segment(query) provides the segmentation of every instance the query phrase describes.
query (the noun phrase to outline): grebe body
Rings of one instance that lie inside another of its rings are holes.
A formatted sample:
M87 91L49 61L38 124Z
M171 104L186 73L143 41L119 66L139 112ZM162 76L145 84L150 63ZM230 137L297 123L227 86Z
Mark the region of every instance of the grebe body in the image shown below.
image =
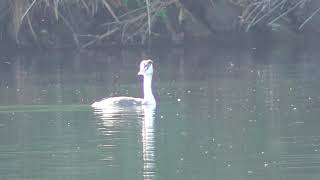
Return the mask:
M95 108L106 108L111 106L124 107L128 107L146 105L156 105L156 103L155 99L153 95L151 85L152 87L153 66L153 61L149 59L141 61L140 65L140 69L138 73L138 75L142 75L143 77L143 90L144 96L143 98L125 97L124 96L118 97L111 97L100 101L94 102L91 106Z

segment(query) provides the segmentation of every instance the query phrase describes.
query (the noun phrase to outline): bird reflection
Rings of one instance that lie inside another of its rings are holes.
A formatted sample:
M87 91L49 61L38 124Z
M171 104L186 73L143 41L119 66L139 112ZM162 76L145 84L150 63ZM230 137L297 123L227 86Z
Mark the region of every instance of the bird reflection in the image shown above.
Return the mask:
M154 132L155 134L154 128L154 124L155 106L148 106L144 107L144 119L142 127L142 132L143 152L143 172L144 180L148 180L155 179L155 141Z
M142 173L144 180L151 180L155 179L155 170L156 166L155 159L155 139L154 132L155 134L154 125L155 109L156 105L145 105L140 107L128 108L110 107L103 109L99 108L99 109L95 108L94 113L102 120L100 126L101 124L100 131L105 135L112 135L116 132L121 134L121 130L119 130L119 126L124 126L120 124L127 124L134 118L140 119L143 121L140 123L141 127L142 153L143 166Z

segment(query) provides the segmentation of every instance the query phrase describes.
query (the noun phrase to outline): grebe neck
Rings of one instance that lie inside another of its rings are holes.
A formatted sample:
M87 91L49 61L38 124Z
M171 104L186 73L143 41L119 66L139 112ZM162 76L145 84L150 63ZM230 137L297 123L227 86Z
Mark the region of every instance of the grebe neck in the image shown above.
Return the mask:
M152 91L152 75L144 75L143 84L144 96L144 100L146 104L156 104Z

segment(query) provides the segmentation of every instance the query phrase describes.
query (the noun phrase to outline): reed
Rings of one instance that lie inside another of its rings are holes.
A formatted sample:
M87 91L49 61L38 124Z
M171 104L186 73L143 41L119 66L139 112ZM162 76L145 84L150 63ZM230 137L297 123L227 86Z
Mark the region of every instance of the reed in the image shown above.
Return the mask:
M81 47L86 47L106 38L115 33L121 31L121 41L124 43L131 41L134 37L139 36L142 42L152 35L152 25L157 18L157 15L161 9L177 1L177 0L113 0L7 0L9 8L12 28L11 30L11 34L19 44L20 40L20 35L27 31L31 33L34 40L37 41L38 34L33 26L40 20L37 17L37 13L44 11L41 13L48 13L50 17L50 21L61 21L69 31L72 34L75 44ZM104 13L105 21L101 23L100 32L96 32L93 34L87 34L77 31L76 26L78 21L71 9L75 9L76 7L79 11L83 12L82 17L94 19L93 18L99 11ZM88 42L78 42L83 38Z
M253 27L260 23L266 23L267 25L274 26L280 19L285 19L287 15L291 13L295 10L300 8L301 9L305 7L310 1L308 0L240 0L240 2L244 8L244 10L241 16L241 20L246 26L246 31L250 30ZM301 23L298 29L301 30L305 24L309 22L320 10L320 8L315 9L309 17L305 18Z
M177 23L181 23L179 11L184 13L182 4L184 0L4 0L0 5L0 20L7 19L10 25L8 31L18 44L21 43L26 36L33 39L34 43L40 41L41 37L41 33L45 32L39 24L42 20L38 14L45 14L46 20L51 26L46 28L64 29L63 34L69 34L75 46L85 48L97 44L103 41L111 41L116 38L123 44L135 42L145 43L150 38L157 35L154 27L156 22L162 21L160 24L165 27L172 27L170 23L170 19L180 19ZM304 6L311 0L228 0L231 2L243 8L240 21L247 31L259 24L273 25L295 10ZM301 29L320 11L319 7L301 22L298 27ZM174 6L179 17L173 17L166 14L166 7ZM213 6L215 6L215 2L211 0L206 0ZM195 1L192 3L199 3Z

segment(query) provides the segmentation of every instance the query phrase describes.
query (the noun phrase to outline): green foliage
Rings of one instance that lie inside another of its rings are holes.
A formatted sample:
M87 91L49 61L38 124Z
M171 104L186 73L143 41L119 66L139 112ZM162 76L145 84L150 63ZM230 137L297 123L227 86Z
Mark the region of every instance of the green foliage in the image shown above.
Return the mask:
M161 17L163 19L167 18L167 11L165 7L163 8L162 8L158 11L157 16Z
M128 5L129 0L122 0L122 2L125 6L129 6Z

